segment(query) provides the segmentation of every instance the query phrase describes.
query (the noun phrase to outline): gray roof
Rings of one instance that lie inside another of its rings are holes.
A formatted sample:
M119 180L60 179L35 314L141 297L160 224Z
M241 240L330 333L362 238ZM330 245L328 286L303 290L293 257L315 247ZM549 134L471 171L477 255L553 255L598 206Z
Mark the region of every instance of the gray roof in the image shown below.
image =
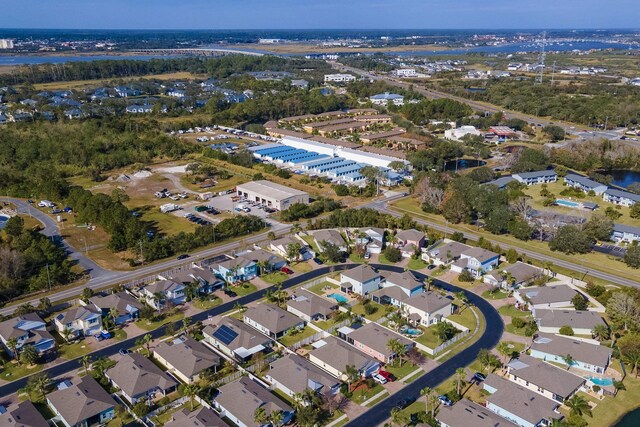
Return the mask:
M498 390L487 397L487 401L512 414L534 425L538 425L541 420L560 419L563 417L561 413L556 413L555 410L560 404L522 386L497 375L493 374L489 374L485 380L485 384Z
M120 315L131 313L135 309L140 310L143 308L143 304L127 292L118 292L103 297L97 296L92 297L89 301L97 308L101 310L109 310L115 307Z
M533 305L559 303L566 302L570 302L574 296L579 293L568 285L545 285L547 286L533 287L520 289L518 292L527 296Z
M160 280L146 286L144 289L149 293L153 294L157 292L163 292L172 291L178 288L184 287L184 285L176 282L172 280Z
M410 340L401 335L383 327L374 322L371 322L352 332L348 336L348 338L361 343L381 354L386 355L390 355L394 353L387 348L387 342L391 339L396 339L405 345L409 345L414 344Z
M101 316L102 313L96 309L92 307L86 306L80 306L71 309L61 314L57 315L55 319L61 323L64 324L78 320L85 320L96 316Z
M535 178L550 176L557 176L555 170L539 170L541 171L523 172L512 175L514 176L518 176L524 179L528 179Z
M633 193L621 190L618 190L613 188L609 188L604 192L607 194L614 196L614 197L627 198L635 202L639 202L640 200L640 195Z
M591 329L597 325L602 324L606 324L602 318L598 313L590 311L564 310L536 309L534 311L534 316L541 327L561 327L565 325L571 326L572 328Z
M316 242L320 243L324 241L331 243L336 246L345 246L346 244L343 237L338 231L330 229L326 229L322 230L315 231L313 235Z
M452 301L436 292L430 291L416 294L404 300L403 304L410 306L428 313L432 313L445 307L452 303Z
M236 190L251 191L260 194L265 194L280 200L286 199L293 196L303 196L308 194L306 192L282 185L265 180L260 180L258 181L253 181L238 185Z
M261 262L267 262L272 265L283 262L286 260L279 255L260 249L256 249L249 252L239 256L256 263Z
M282 246L285 248L290 244L292 244L296 243L300 244L302 243L298 240L290 236L284 236L284 237L271 241L270 244L277 247L278 246Z
M313 316L319 314L326 316L330 315L337 307L336 301L321 297L311 292L304 289L299 289L294 291L291 299L286 302L287 306L291 307L309 316Z
M342 272L341 274L346 277L356 281L360 283L364 283L379 277L381 277L372 267L366 264L362 264L356 267Z
M488 273L490 275L498 280L505 280L507 271L516 280L516 284L528 281L543 274L543 271L539 268L519 261L514 264L509 265L501 270L495 269Z
M17 316L0 323L0 336L7 341L12 338L17 338L23 336L28 331L35 327L43 327L47 325L36 313L28 313L23 315Z
M57 390L47 395L47 398L52 405L70 425L74 425L116 406L116 401L104 390L100 384L89 375L86 375L70 387L61 390Z
M129 396L134 397L138 395L157 388L165 390L178 385L176 381L156 365L149 359L138 353L130 353L120 359L120 361L112 368L106 371L106 376L114 382L116 386Z
M403 301L408 298L407 294L400 288L396 286L387 286L389 287L384 287L372 293L371 295L381 298L382 297L387 297L399 301Z
M228 270L232 270L235 268L243 268L256 263L251 260L244 257L237 257L218 263L218 266L221 266Z
M423 283L419 280L416 277L411 271L405 271L401 273L393 272L385 273L386 283L389 285L395 285L410 291L416 288L422 287Z
M437 257L444 262L447 262L453 259L457 258L464 252L470 249L472 247L455 241L451 241L438 246L430 251L432 255ZM448 253L451 257L446 257Z
M508 183L515 180L516 179L511 176L503 176L494 180L484 183L487 185L494 185L500 188L501 189L505 187Z
M559 336L554 334L550 334L538 332L536 338L532 341L531 349L550 354L560 356L564 356L569 354L577 361L596 366L602 367L607 366L612 354L612 349L607 347L578 340L571 337Z
M376 359L364 353L342 340L332 336L323 339L326 344L311 351L309 355L312 355L333 368L342 372L346 371L346 366L351 365L355 366L358 370L365 370L370 366L379 362Z
M492 412L486 408L475 403L467 399L462 399L452 406L448 407L442 406L435 418L441 423L451 427L508 427L516 426L516 425Z
M3 414L0 414L0 425L8 427L49 427L48 423L40 412L35 407L31 401L27 400L18 404L18 406L9 410Z
M529 382L534 385L542 388L563 398L567 398L575 392L586 380L565 370L554 366L541 360L537 359L525 354L521 354L515 359L511 360L508 365L510 374Z
M396 238L403 241L418 241L424 238L426 234L422 232L414 229L409 229L407 230L403 230L399 231L396 235Z
M291 412L292 408L269 391L247 377L242 377L238 380L224 385L219 388L219 394L214 400L227 411L232 414L248 427L261 427L254 420L255 411L260 407L264 407L265 411L267 415L274 411L282 411Z
M253 307L248 308L243 317L250 319L259 324L267 328L270 332L277 333L285 331L302 323L303 321L296 316L274 305L263 303Z
M605 186L606 188L606 185L595 181L586 177L571 173L565 176L565 181L573 181L580 184L585 187L589 188L593 188Z
M640 227L635 227L623 224L621 224L615 223L613 229L614 232L625 233L631 234L640 235Z
M198 374L206 369L212 368L220 364L220 357L211 351L208 347L196 340L190 337L185 335L170 342L166 341L162 342L156 346L154 353L160 356L170 364L178 371L187 377L191 377Z
M326 393L339 384L339 381L301 356L293 354L289 354L284 357L278 359L271 363L270 369L267 375L288 389L295 393L302 393L306 388L319 392Z
M270 340L262 334L258 332L253 328L245 324L241 321L230 316L226 316L221 319L216 326L208 325L203 329L203 335L212 337L220 328L232 330L236 335L227 343L222 343L230 350L236 352L244 358L244 350L249 350L259 346L264 346L269 344Z
M471 258L476 258L479 262L483 263L491 259L499 256L499 254L482 248L477 247L473 247L470 249L464 250L461 254Z
M165 427L226 427L228 426L213 410L203 407L192 412L189 411L189 408L185 408L181 411L173 413L171 420L164 424Z

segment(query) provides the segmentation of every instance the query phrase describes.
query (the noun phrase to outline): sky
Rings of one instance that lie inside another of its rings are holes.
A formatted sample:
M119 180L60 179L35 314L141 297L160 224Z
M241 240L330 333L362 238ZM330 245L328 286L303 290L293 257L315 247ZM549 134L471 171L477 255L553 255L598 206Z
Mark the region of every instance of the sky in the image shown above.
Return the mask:
M125 29L387 29L516 29L640 28L640 5L638 0L21 0L15 1L5 0L0 9L0 28Z

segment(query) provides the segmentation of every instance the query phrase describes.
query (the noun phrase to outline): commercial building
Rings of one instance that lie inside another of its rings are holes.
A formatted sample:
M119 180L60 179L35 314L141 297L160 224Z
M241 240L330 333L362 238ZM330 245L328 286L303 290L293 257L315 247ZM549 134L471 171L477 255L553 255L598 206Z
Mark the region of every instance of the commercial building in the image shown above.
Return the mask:
M239 185L236 188L237 194L251 201L254 201L278 210L284 210L288 208L292 205L298 203L309 204L309 194L303 191L298 190L268 181L264 180L259 181L254 181Z
M335 74L328 74L324 75L324 82L326 83L330 82L341 83L352 82L356 80L356 77L350 74L337 73Z
M400 106L404 105L404 98L402 95L390 93L386 92L386 93L374 95L368 99L375 105L386 106L390 101L393 105Z
M452 129L445 130L444 134L444 138L449 140L460 141L467 135L477 136L481 136L482 132L478 130L473 126L461 126L460 128Z

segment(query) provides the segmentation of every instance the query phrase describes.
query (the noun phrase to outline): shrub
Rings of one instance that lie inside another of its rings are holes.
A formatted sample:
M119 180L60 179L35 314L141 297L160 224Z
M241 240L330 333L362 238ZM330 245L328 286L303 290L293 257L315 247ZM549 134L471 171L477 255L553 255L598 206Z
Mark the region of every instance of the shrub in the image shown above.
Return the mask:
M463 233L461 232L455 231L451 236L451 240L453 240L457 242L464 242L465 239Z
M473 282L475 279L471 272L467 270L465 270L458 276L458 280L459 280L462 282Z
M536 333L538 329L537 325L534 321L530 321L525 328L524 332L525 336L530 337L534 335Z
M580 294L576 294L572 299L572 303L576 311L577 310L581 310L579 311L586 310L588 307L588 303L586 299L581 295Z
M588 282L585 289L588 294L596 298L599 297L606 292L606 288L605 287L601 285L597 285L592 282Z
M515 328L522 328L526 326L527 325L527 321L521 317L513 317L511 323Z
M391 262L395 263L400 261L402 257L400 250L394 247L390 246L383 251L383 253L384 257L390 262Z
M365 305L364 306L364 310L367 315L371 315L375 313L378 309L377 307L371 304L367 304Z
M574 332L570 325L565 325L560 328L559 332L561 335L572 336L574 335Z

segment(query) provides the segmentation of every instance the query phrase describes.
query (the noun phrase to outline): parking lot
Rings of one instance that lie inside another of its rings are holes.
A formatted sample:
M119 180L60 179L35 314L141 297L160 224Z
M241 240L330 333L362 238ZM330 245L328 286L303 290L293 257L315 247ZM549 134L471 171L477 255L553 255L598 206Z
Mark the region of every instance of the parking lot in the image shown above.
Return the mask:
M214 197L206 202L203 202L204 205L211 206L222 212L229 212L239 214L245 213L257 216L263 218L268 218L271 213L267 212L256 203L241 200L233 201L234 194L226 194L228 195ZM240 210L240 206L246 208L244 212Z
M618 246L606 243L600 243L602 244L593 246L594 251L617 257L624 257L626 253L626 248L622 246Z

